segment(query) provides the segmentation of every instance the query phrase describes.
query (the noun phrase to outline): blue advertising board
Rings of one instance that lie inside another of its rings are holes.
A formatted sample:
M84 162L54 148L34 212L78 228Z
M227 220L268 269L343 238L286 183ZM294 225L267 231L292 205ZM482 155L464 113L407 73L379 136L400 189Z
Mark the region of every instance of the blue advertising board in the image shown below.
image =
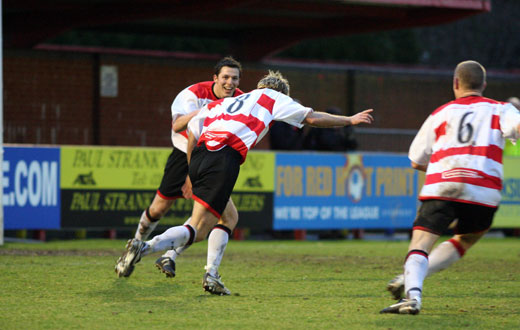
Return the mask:
M273 216L273 230L309 229L400 228L411 228L417 209L418 188L420 179L416 171L412 169L406 155L374 154L336 154L314 153L303 154L293 153L278 153L276 157L275 178L275 192Z
M4 147L4 157L2 166L3 176L2 180L3 192L4 222L4 229L8 230L23 229L60 229L60 195L59 168L60 148L8 147Z

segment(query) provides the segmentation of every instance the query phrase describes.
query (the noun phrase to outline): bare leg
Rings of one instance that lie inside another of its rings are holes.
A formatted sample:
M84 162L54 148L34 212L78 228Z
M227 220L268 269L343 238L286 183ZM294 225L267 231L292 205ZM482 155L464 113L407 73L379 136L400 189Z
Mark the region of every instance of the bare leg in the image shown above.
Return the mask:
M451 239L445 241L435 247L428 256L428 268L426 278L436 273L449 267L462 258L467 250L471 248L488 230L476 233L454 235ZM391 293L394 298L398 300L404 297L404 274L398 275L387 284L387 290Z
M194 204L191 219L189 224L198 232L195 238L195 242L198 242L206 238L209 232L218 221L218 218L208 210L203 205L196 201L194 201Z
M173 200L165 199L156 194L150 206L142 214L135 234L135 238L142 240L146 240L151 233L155 228L160 220L168 211L173 203Z

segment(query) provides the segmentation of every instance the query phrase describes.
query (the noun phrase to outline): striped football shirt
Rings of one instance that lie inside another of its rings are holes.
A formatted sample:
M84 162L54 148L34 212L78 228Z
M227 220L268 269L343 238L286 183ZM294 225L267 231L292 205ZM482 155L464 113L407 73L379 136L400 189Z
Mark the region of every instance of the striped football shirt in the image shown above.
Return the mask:
M218 151L226 146L230 146L241 154L243 163L246 157L247 152L263 138L268 131L273 121L282 121L294 126L301 128L303 121L309 113L313 111L311 108L305 107L282 93L267 88L265 89L257 89L237 97L222 99L211 103L204 107L202 111L189 122L189 129L198 140L197 145L205 144L207 149L211 151Z
M438 108L427 118L411 145L409 152L410 160L421 165L428 165L424 185L419 196L419 200L438 199L495 207L499 204L501 197L503 170L502 156L506 137L514 141L519 138L517 128L520 123L520 114L511 104L500 102L480 96L469 96L454 100Z
M201 82L190 86L181 91L174 100L171 106L172 122L172 127L175 120L179 117L200 109L210 103L219 99L213 92L213 81L207 81L205 82ZM184 131L177 133L172 130L171 137L174 147L186 153L187 145L187 133ZM241 90L237 88L233 96L237 96L243 94Z

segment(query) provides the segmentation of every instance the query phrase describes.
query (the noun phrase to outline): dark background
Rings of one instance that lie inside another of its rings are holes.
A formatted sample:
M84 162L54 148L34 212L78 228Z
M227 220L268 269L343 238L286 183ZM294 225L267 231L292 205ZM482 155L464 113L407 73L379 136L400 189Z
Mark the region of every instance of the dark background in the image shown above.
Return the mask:
M433 26L402 29L334 37L304 40L286 49L272 55L273 58L287 58L333 60L370 63L419 64L434 67L451 67L463 60L471 58L485 64L487 68L519 70L520 66L520 0L493 0L491 11L455 21ZM44 41L50 44L119 47L131 49L152 49L170 51L181 51L225 55L229 48L227 39L215 37L176 36L165 34L149 34L144 31L137 33L119 32L115 26L113 32L106 28L102 31L90 28L81 28L66 32Z

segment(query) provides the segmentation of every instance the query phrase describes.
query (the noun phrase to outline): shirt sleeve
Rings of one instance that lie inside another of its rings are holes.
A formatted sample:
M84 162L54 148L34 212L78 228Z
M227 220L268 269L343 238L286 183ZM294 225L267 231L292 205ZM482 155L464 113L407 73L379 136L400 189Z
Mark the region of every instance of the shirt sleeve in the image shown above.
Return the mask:
M278 121L282 121L293 126L300 128L304 126L303 122L307 115L313 111L313 109L308 107L303 106L288 96L281 93L279 93L273 108L273 120Z
M199 109L200 109L199 100L195 94L191 90L190 92L189 87L179 93L172 103L171 107L172 121L174 121L179 117L190 113Z
M432 152L432 147L435 140L435 135L433 131L433 117L430 115L424 123L415 137L410 147L408 156L410 160L417 164L422 165L428 165Z
M514 145L520 137L518 130L518 126L520 125L520 112L511 104L509 103L504 105L503 113L500 117L500 125L504 138L510 139Z

